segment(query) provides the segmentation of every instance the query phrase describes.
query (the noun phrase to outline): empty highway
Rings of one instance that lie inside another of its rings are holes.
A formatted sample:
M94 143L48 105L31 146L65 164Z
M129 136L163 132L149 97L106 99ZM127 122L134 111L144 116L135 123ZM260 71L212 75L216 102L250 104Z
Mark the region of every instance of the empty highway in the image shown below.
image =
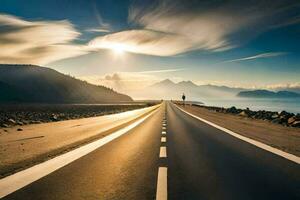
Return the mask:
M162 105L137 126L106 144L49 174L4 197L3 199L36 200L61 200L65 199L130 200L134 199L141 200L162 199L181 200L215 200L261 200L271 199L285 200L300 199L300 168L298 164L241 140L209 125L183 112L170 102L162 103Z

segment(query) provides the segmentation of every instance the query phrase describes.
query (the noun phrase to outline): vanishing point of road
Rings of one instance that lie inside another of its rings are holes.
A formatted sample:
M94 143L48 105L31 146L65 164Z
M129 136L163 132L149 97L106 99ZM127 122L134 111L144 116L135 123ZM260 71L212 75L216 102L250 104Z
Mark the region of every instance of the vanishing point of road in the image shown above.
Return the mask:
M300 165L296 163L243 141L209 125L183 112L170 102L165 102L146 119L128 132L84 156L30 184L4 197L3 199L38 200L84 199L107 200L149 200L153 199L190 200L211 200L215 199L222 200L264 200L268 199L275 200L283 200L300 199Z

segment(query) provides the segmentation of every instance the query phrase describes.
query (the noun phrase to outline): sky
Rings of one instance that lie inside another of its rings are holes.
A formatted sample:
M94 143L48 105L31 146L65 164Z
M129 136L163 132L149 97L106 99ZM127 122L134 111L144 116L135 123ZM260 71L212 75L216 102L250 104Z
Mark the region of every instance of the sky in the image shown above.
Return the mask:
M208 84L225 85L235 87L260 88L293 87L300 87L300 1L282 0L254 0L242 1L230 0L224 1L218 0L210 1L188 0L47 0L0 0L0 63L32 64L49 67L64 73L72 75L96 84L103 84L109 86L114 86L115 82L120 80L131 89L142 88L164 79L168 78L176 82L186 80L191 80L197 84Z

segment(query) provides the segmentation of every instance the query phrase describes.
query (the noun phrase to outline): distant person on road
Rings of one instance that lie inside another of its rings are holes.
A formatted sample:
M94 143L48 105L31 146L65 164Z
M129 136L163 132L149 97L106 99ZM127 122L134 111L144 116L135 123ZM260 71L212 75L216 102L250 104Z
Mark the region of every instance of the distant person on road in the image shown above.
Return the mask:
M185 104L185 99L186 97L184 93L183 92L182 98L184 106Z

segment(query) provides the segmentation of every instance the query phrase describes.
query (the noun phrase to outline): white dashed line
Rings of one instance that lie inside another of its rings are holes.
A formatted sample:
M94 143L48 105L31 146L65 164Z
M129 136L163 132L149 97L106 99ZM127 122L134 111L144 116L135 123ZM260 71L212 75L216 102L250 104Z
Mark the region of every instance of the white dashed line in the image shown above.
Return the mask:
M156 200L167 200L167 167L159 167L158 172L157 187L156 196ZM166 158L167 156L167 149L165 146L161 146L160 148L160 152L159 157L162 158ZM166 124L167 122L165 114L162 121L162 135L166 135ZM166 137L164 136L161 137L161 142L166 142Z
M159 167L158 172L157 187L156 196L156 200L167 200L167 167Z
M167 152L166 147L160 147L160 153L159 157L162 158L166 158L167 156Z

